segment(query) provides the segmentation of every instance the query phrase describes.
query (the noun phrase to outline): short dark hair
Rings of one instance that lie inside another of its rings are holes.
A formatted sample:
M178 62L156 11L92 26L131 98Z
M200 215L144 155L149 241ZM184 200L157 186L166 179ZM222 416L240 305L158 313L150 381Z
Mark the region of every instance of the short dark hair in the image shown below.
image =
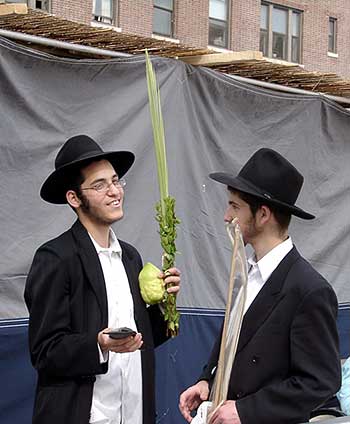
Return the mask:
M82 184L85 180L84 175L83 177L82 169L89 165L93 162L97 160L95 159L91 159L79 164L79 166L75 168L73 167L69 172L68 171L66 176L67 186L67 191L70 190L74 191L79 199L82 200L83 196L84 196L81 187ZM69 205L72 209L75 213L76 212L75 208L70 205Z
M82 169L83 168L78 168L71 171L67 174L67 191L70 190L74 191L77 195L79 197L80 197L82 193L81 189L81 185L84 181L84 177L81 171Z
M73 190L77 195L80 198L82 194L81 187L82 183L86 180L85 179L83 175L82 170L94 162L98 162L104 159L99 159L93 158L88 160L87 160L79 164L79 166L75 168L74 167L68 172L66 176L67 180L67 191L69 190Z
M284 231L288 229L291 219L291 214L280 209L273 205L269 204L269 203L258 198L253 195L236 190L228 186L228 190L232 192L237 194L242 200L248 204L252 213L254 217L261 206L266 205L270 209L274 216L281 230Z

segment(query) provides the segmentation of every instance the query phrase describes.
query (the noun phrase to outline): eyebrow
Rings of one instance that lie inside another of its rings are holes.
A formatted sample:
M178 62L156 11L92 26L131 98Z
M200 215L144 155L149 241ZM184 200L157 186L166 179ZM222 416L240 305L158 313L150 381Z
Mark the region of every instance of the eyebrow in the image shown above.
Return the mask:
M94 180L90 183L91 185L96 184L100 182L104 182L108 180L105 178L99 178L95 180ZM111 178L111 180L114 180L115 178L119 178L117 174L114 174Z
M241 207L242 206L238 203L232 200L229 200L228 203L230 205L237 206Z

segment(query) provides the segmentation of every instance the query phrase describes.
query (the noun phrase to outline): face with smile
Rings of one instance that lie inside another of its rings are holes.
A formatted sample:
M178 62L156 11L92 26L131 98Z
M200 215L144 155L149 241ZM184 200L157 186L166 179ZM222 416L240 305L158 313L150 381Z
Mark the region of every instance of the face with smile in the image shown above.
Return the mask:
M89 222L92 226L104 227L109 226L123 217L123 209L122 209L124 193L124 189L120 186L116 185L116 181L118 181L118 176L115 170L109 161L105 160L101 160L90 164L80 171L85 180L81 185L80 205L77 209L79 218ZM95 189L101 185L106 184L106 190L99 191Z
M224 217L225 222L230 223L234 218L238 218L238 222L242 233L244 244L249 244L247 243L254 244L255 239L260 233L257 227L256 219L253 215L250 208L249 204L240 198L238 194L229 190L228 193L228 205L225 212Z

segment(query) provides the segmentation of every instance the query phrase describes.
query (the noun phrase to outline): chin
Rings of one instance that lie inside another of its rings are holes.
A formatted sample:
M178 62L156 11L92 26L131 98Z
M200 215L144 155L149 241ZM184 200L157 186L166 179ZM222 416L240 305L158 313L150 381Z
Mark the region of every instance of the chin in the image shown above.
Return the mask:
M110 219L111 223L114 223L122 219L124 215L122 211L121 210L118 214L114 214L116 215Z

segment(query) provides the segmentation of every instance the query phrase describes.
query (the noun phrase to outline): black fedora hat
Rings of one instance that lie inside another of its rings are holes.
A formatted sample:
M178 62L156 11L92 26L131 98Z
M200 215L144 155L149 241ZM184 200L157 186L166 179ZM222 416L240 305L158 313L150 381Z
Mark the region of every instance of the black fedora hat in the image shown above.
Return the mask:
M280 210L294 215L304 219L313 219L315 216L304 211L295 205L298 196L302 186L304 178L292 164L277 152L268 148L262 148L256 151L243 167L237 176L229 173L213 173L208 176L213 179L230 187L238 191L249 194Z
M66 193L69 188L70 178L72 172L90 162L94 159L98 160L105 159L110 162L117 172L119 177L123 176L133 164L135 158L133 153L128 151L118 151L104 152L100 146L90 137L86 135L77 135L67 140L58 153L55 160L55 170L46 180L43 184L40 191L40 195L46 202L57 204L62 204L66 203Z

